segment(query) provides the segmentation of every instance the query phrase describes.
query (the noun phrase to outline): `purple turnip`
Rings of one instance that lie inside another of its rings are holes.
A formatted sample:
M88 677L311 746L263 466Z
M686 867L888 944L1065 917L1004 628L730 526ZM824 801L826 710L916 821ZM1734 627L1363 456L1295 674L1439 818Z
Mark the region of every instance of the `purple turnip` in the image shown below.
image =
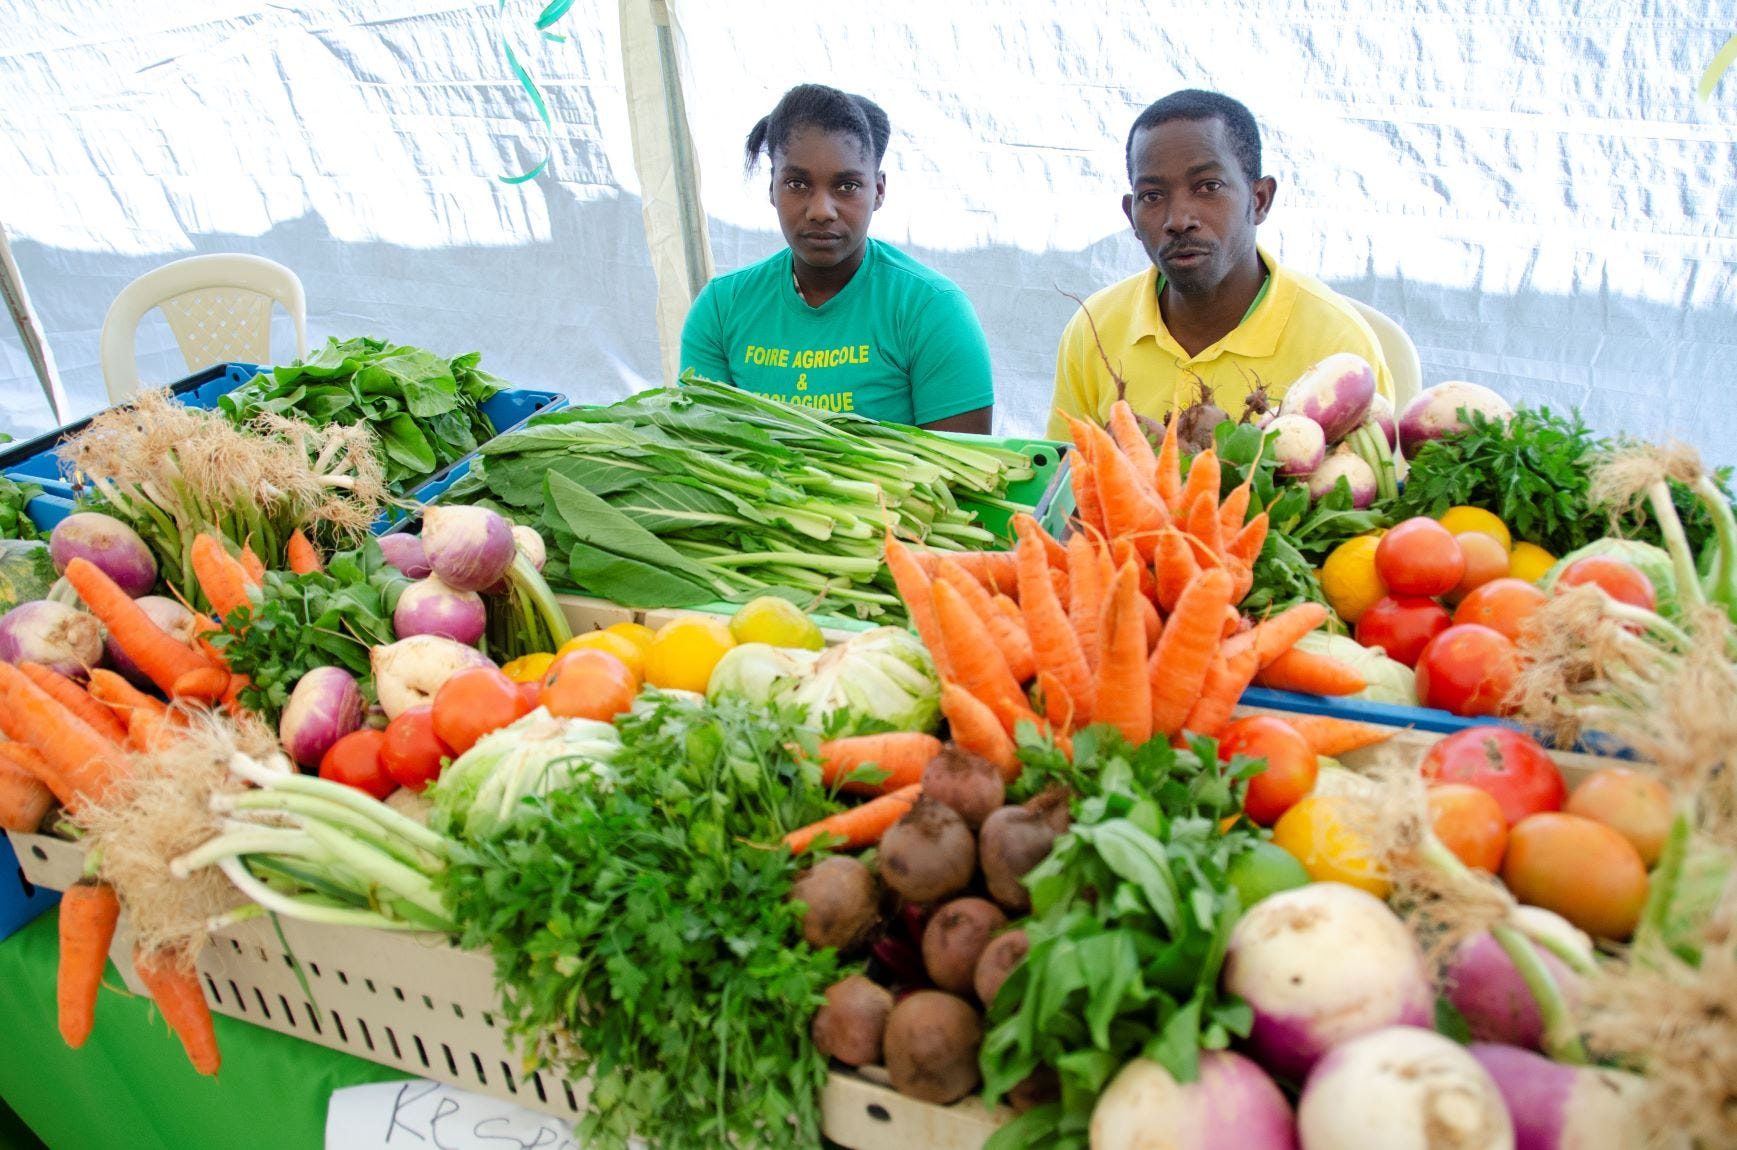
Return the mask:
M1202 1052L1196 1081L1180 1085L1160 1063L1139 1057L1124 1065L1097 1100L1090 1119L1089 1139L1092 1150L1293 1150L1297 1146L1295 1125L1290 1108L1277 1086L1254 1062L1231 1051Z
M432 570L419 537L404 531L381 536L378 542L386 562L411 579L422 579L431 574Z
M1466 1049L1431 1030L1395 1025L1339 1045L1318 1063L1309 1076L1297 1107L1298 1133L1304 1150L1515 1150L1514 1128L1503 1099L1492 1077Z
M1265 429L1269 434L1272 457L1279 465L1277 474L1288 477L1308 476L1321 467L1326 458L1326 440L1320 425L1306 416L1293 414L1277 416Z
M50 537L50 554L55 571L62 576L73 558L84 558L107 574L128 596L136 599L149 593L157 581L158 567L154 556L143 540L130 526L106 514L77 511L56 525Z
M1465 1020L1473 1039L1541 1050L1545 1028L1535 998L1502 947L1486 931L1464 941L1452 956L1447 970L1447 996ZM1572 1004L1579 987L1579 978L1547 949L1530 942L1566 999Z
M1373 421L1385 436L1390 450L1396 450L1398 446L1397 428L1394 409L1390 400L1380 392L1376 392L1372 397L1368 416L1368 420Z
M482 597L472 591L461 591L448 585L437 575L431 575L403 589L392 618L394 631L399 639L420 635L439 635L469 646L476 644L486 628L487 614Z
M437 505L425 511L422 545L435 574L457 590L480 592L503 580L517 553L517 545L508 522L499 514L483 507Z
M1397 427L1400 449L1405 457L1412 458L1422 443L1470 428L1470 423L1460 417L1459 411L1480 412L1491 418L1505 420L1513 415L1513 407L1491 388L1464 381L1448 381L1425 390L1409 401L1398 416Z
M1606 1069L1560 1065L1534 1052L1497 1044L1473 1043L1468 1051L1494 1080L1514 1125L1516 1150L1622 1150L1654 1144L1642 1114L1643 1081L1635 1076Z
M158 627L180 642L191 645L198 627L198 617L179 602L166 597L147 595L136 599L137 604ZM145 689L155 689L152 681L110 637L105 637L105 651L109 667L135 685Z
M80 675L101 663L104 651L103 629L94 617L55 601L36 600L18 605L0 617L0 660L12 663L35 662L66 676Z
M1350 490L1353 507L1359 509L1369 506L1375 499L1378 492L1378 480L1373 468L1362 458L1353 452L1341 448L1333 451L1318 468L1307 477L1306 484L1312 500L1320 500L1332 491L1340 478L1344 478Z
M280 717L279 739L286 753L300 766L316 767L326 752L338 739L361 727L364 716L364 701L355 677L340 668L327 666L314 669L298 680Z
M1368 361L1353 353L1339 352L1328 356L1310 367L1286 389L1279 408L1281 417L1294 414L1306 416L1319 424L1328 444L1335 444L1365 420L1375 390L1375 374Z
M1273 1074L1298 1077L1329 1049L1352 1038L1392 1025L1428 1025L1434 1016L1434 995L1422 953L1410 932L1384 902L1361 890L1338 883L1318 883L1268 896L1250 908L1232 932L1223 973L1223 989L1244 999L1255 1013L1249 1049Z

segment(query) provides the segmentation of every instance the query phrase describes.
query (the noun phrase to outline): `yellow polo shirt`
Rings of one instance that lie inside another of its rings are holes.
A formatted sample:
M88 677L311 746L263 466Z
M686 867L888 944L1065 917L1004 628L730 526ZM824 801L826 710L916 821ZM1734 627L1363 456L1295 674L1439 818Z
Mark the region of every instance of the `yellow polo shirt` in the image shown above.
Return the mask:
M1060 441L1072 438L1063 413L1106 422L1118 392L1104 361L1105 355L1127 385L1126 397L1137 413L1156 419L1193 402L1198 394L1197 377L1211 387L1215 403L1236 420L1256 382L1264 383L1273 402L1307 368L1333 352L1351 351L1367 359L1375 369L1378 390L1392 400L1393 384L1375 333L1349 302L1312 277L1280 266L1265 250L1257 250L1270 275L1264 291L1243 321L1224 337L1191 358L1165 327L1158 305L1158 273L1155 266L1093 294L1067 324L1058 347L1055 388L1047 435ZM1095 341L1087 310L1098 331Z

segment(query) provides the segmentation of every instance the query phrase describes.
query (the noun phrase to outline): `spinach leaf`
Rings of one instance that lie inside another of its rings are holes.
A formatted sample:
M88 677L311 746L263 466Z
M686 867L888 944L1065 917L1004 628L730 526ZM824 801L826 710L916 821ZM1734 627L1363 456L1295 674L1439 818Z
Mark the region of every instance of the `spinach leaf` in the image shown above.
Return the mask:
M34 540L41 536L26 512L27 503L44 493L39 485L27 482L19 483L0 475L0 539Z

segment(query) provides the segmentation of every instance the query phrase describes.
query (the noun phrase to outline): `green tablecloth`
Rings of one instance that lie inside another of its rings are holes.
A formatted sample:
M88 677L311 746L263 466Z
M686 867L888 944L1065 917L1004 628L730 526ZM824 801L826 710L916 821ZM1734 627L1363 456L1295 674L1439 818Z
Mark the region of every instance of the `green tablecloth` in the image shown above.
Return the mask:
M215 1080L193 1072L179 1044L144 999L130 998L112 965L98 1001L93 1034L82 1050L69 1050L58 1034L55 999L58 907L0 943L0 1097L54 1150L323 1150L328 1096L339 1087L406 1078L405 1073L219 1015L214 1021L224 1064Z

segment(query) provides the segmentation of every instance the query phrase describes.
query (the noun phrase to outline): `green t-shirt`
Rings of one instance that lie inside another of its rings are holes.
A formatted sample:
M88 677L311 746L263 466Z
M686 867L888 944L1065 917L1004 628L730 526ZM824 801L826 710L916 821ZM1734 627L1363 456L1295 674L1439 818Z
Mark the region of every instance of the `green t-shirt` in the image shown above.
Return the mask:
M682 331L681 366L706 377L799 405L855 413L880 421L913 424L930 423L992 404L993 393L988 345L970 302L956 284L889 245L869 238L863 262L842 291L819 307L810 307L796 292L789 249L760 262L713 279L695 301Z

